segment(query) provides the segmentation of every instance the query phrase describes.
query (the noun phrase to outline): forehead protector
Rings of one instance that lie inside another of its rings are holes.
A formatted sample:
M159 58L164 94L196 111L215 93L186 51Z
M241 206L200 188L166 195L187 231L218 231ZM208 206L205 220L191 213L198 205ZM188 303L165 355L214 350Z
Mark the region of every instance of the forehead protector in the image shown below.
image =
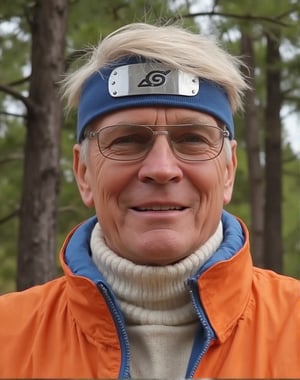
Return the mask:
M142 61L142 57L126 57L107 66L93 73L84 83L79 101L77 131L77 139L80 143L84 137L84 128L97 118L114 111L136 107L158 106L186 108L210 114L223 122L230 133L230 139L234 134L234 125L230 105L226 91L220 86L214 82L194 76L193 74L168 67L164 64L152 61Z

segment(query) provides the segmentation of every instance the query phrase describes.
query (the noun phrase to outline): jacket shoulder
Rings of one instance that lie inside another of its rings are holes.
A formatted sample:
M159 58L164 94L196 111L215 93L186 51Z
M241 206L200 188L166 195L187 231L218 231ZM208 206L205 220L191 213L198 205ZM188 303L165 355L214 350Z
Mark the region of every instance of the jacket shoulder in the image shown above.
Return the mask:
M269 321L276 321L276 324L280 325L280 321L286 325L287 321L296 323L298 334L300 331L300 280L287 276L278 274L272 271L258 268L254 268L252 290L253 299L257 309L263 311L265 315L270 317Z
M254 267L253 271L254 271L253 281L255 286L261 287L261 293L264 294L262 286L266 286L268 291L273 292L280 296L280 295L285 296L289 295L293 300L299 300L300 296L300 280L295 278L284 275L279 274L273 271Z
M10 330L14 331L14 335L16 334L16 330L24 331L26 325L30 326L35 319L38 323L38 320L44 313L46 309L53 310L59 304L59 300L64 292L66 282L65 277L60 277L60 278L50 281L42 285L38 285L23 291L10 293L0 296L0 314L1 318L0 331L0 339L4 336L8 336Z

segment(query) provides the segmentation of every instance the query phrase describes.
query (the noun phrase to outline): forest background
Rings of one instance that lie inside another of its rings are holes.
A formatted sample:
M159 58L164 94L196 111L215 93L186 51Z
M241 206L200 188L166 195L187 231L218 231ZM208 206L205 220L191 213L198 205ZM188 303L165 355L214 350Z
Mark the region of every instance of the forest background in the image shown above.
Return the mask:
M198 32L217 38L229 52L242 57L249 67L245 73L252 88L245 95L245 112L235 118L239 163L233 200L226 209L245 220L251 232L252 255L256 265L300 278L300 134L299 120L300 102L300 6L298 0L206 0L168 0L0 0L0 239L0 293L23 289L46 281L59 275L58 251L68 231L93 213L82 205L72 173L72 147L75 141L76 114L64 115L62 102L58 95L58 84L66 71L81 63L84 48L97 43L100 37L127 23L143 21L157 24L178 23Z

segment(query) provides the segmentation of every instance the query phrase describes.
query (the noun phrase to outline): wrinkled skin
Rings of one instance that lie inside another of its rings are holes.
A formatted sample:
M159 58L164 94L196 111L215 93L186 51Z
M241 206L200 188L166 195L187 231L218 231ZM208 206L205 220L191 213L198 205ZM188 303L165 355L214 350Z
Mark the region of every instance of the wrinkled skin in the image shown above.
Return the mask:
M89 207L94 207L104 235L106 243L117 254L137 264L154 265L168 265L187 257L200 246L216 231L223 208L231 199L237 162L236 157L236 142L231 140L232 158L228 160L224 151L215 159L203 162L183 162L176 158L171 149L166 136L159 135L147 156L139 162L123 162L105 159L99 151L96 139L90 141L87 162L82 161L79 154L80 148L77 143L74 147L74 171L83 202ZM171 125L195 122L217 125L216 120L210 115L196 111L180 108L147 107L122 110L100 118L94 122L93 128L98 129L104 126L122 123L129 123L159 125ZM162 206L165 210L159 210Z

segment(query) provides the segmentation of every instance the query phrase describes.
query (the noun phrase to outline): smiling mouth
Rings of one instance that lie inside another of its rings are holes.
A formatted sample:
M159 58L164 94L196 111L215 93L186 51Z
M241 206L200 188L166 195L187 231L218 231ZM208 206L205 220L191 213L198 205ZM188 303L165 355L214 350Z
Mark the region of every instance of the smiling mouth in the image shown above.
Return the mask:
M145 207L134 207L133 209L136 211L142 212L153 211L181 211L185 209L185 207L177 206L149 206Z

